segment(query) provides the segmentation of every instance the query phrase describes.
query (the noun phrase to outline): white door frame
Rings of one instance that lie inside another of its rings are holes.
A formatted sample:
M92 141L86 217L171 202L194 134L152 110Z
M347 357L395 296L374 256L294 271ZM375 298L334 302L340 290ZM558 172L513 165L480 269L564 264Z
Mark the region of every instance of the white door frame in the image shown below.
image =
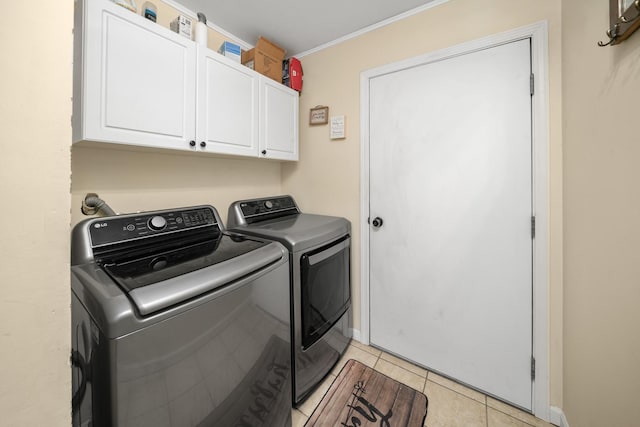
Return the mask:
M370 208L369 191L369 80L382 75L421 65L446 59L510 42L527 38L531 39L532 70L535 77L535 88L532 100L532 109L533 213L536 219L536 232L533 246L533 352L536 362L536 375L533 387L533 412L539 419L549 420L548 316L548 204L548 45L548 25L545 20L537 23L447 48L365 71L361 73L360 132L361 130L361 216L360 220L361 242L361 281L360 285L361 325L359 333L360 341L369 345L370 329L369 235L370 227L367 220Z

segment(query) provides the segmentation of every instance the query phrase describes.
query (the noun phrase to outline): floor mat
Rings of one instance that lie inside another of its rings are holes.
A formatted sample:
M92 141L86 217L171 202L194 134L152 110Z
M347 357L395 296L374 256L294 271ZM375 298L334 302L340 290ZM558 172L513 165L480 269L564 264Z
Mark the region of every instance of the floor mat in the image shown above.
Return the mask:
M349 359L306 423L304 427L336 427L340 426L351 427L423 427L427 413L428 399L424 394L414 389L388 377L357 361Z

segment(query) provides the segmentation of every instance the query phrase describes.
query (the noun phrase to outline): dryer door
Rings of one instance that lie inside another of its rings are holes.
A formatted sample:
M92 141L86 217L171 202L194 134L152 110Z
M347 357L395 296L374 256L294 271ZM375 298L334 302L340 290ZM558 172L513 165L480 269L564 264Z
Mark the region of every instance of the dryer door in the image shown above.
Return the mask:
M345 237L320 248L305 254L301 258L301 289L302 305L301 309L302 319L302 341L303 349L307 349L314 343L343 315L350 305L350 237Z

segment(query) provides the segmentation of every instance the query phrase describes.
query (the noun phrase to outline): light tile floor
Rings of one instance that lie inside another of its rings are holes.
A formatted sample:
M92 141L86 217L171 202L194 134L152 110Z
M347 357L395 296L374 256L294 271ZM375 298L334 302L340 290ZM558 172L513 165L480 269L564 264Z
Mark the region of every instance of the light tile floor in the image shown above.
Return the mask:
M553 427L552 425L527 413L473 390L377 349L362 344L354 340L334 369L310 397L298 408L293 410L292 415L293 427L302 427L314 410L348 359L354 359L392 378L423 392L428 398L428 409L425 427Z

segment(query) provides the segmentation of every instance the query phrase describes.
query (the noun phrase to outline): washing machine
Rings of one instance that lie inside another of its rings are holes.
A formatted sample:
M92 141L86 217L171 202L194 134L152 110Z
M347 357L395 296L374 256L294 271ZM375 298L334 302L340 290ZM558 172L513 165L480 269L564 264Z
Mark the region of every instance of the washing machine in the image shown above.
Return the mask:
M258 238L225 233L217 211L211 206L192 207L88 219L73 227L71 247L72 329L72 402L74 426L285 426L291 426L291 345L288 252L281 244Z
M290 195L236 201L229 207L227 224L229 231L248 237L258 237L283 244L288 249L290 262L291 303L293 383L293 403L298 406L305 400L328 374L346 350L352 335L351 286L351 224L347 219L340 217L303 213Z

